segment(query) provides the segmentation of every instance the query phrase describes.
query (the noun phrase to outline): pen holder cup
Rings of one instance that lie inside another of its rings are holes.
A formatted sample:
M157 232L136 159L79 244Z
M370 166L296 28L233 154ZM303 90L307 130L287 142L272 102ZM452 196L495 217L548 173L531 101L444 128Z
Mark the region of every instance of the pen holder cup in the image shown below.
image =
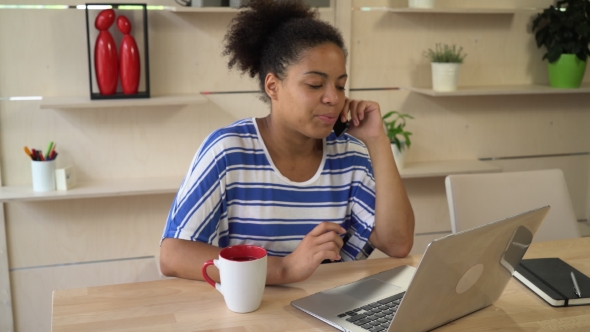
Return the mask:
M36 192L43 192L52 191L56 190L55 173L55 159L50 161L31 161L32 177L33 190Z

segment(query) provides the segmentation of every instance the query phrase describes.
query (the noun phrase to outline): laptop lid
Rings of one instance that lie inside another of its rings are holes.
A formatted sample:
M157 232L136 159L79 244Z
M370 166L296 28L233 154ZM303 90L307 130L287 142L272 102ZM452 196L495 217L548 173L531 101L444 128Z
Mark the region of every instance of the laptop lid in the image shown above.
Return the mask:
M549 210L549 205L515 216L438 239L429 244L388 331L421 331L435 328L492 304L500 297L516 268L532 241L534 235Z
M401 274L405 277L386 281L406 292L392 321L388 331L425 331L435 328L492 304L500 297L515 269L527 250L535 233L549 210L549 205L525 213L454 234L435 240L429 244L411 280L408 280L408 272ZM336 327L352 331L366 330L349 324L327 310L325 301L336 300L332 305L337 311L350 304L352 309L359 302L345 294L338 297L340 290L347 293L359 283L366 286L368 277L347 285L341 286L292 302L292 305ZM388 291L382 297L390 296L392 290L380 284L379 288ZM376 275L391 273L398 275L399 267ZM351 298L350 303L344 303L347 298ZM379 296L371 296L373 301Z

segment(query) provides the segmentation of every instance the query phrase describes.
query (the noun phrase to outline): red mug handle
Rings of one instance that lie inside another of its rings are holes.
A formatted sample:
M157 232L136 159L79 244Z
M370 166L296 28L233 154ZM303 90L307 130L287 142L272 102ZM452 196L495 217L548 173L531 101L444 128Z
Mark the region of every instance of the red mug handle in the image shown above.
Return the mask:
M212 287L216 288L215 281L211 279L208 275L206 270L208 266L213 265L214 265L214 261L213 260L209 260L205 262L202 267L202 275L207 283L209 283Z

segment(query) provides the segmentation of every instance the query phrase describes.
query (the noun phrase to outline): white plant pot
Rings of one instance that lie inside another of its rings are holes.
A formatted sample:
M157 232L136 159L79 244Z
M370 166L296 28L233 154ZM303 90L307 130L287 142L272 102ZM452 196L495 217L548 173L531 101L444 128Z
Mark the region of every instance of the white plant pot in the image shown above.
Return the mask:
M393 153L394 159L398 169L402 169L404 167L406 152L407 154L407 148L403 142L402 144L402 150L401 152L398 148L396 144L391 144L391 148Z
M432 82L433 90L442 92L449 91L456 91L457 89L458 78L460 69L460 63L431 63L432 67Z
M411 8L433 8L435 0L408 0L408 6Z

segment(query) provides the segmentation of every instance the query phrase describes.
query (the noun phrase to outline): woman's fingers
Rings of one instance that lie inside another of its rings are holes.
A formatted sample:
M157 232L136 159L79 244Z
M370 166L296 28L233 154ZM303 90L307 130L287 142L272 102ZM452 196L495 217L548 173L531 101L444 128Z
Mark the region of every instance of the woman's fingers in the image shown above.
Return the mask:
M314 244L320 246L324 244L325 243L333 243L337 245L339 250L343 245L343 240L338 234L333 231L330 231L319 236L315 238Z
M349 105L349 111L351 116L351 120L355 126L358 126L360 122L359 121L357 114L357 109L358 101L356 100L352 100Z
M335 232L339 234L343 234L346 232L339 224L331 222L322 222L312 229L308 234L309 235L314 236L316 237L324 234L330 231Z
M313 255L313 258L315 262L320 263L326 259L329 259L333 261L336 260L340 260L341 258L340 253L339 255L340 248L333 242L327 242L329 243L325 243L318 247L318 251Z
M364 114L367 107L367 102L363 100L364 101L360 101L357 105L357 114L359 121L362 121L364 118Z
M366 101L362 100L347 100L347 103L345 105L345 110L349 111L351 116L351 120L355 126L359 126L361 121L365 118L365 114L369 105Z
M347 98L345 102L344 106L341 112L340 113L340 117L342 122L346 122L348 119L348 111L350 103L351 100Z
M311 275L324 260L328 259L333 261L341 259L340 250L343 245L343 241L339 234L345 234L346 230L336 223L330 222L322 222L311 230L292 253L286 256L284 261L287 273L292 280L305 280Z
M322 222L311 231L308 235L308 247L311 251L311 255L314 263L320 264L324 259L337 260L341 259L339 252L343 245L343 239L338 235L347 232L340 225L330 222Z

